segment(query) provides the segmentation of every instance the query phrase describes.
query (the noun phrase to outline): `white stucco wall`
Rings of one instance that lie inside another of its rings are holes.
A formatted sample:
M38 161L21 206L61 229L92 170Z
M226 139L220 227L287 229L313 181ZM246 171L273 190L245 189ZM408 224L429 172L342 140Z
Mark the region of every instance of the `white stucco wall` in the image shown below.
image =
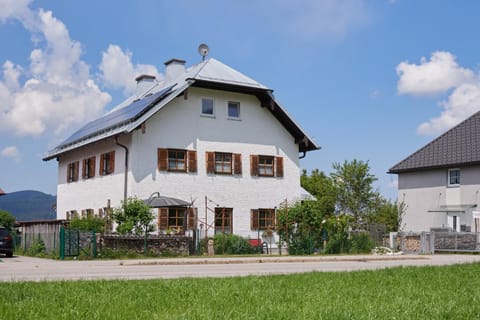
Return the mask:
M189 88L187 100L182 96L175 99L145 123L145 134L140 130L134 131L127 141L124 136L120 141L129 146L130 151L128 182L128 195L146 199L154 192L158 192L162 195L194 202L201 219L205 216L205 196L210 200L208 206L213 209L217 204L221 207L233 208L233 233L254 237L258 236L256 230L250 230L250 209L279 207L286 198L291 203L300 197L299 160L298 146L290 134L267 109L261 107L259 101L255 96L196 88ZM107 141L92 145L60 157L58 182L58 218L64 218L66 210L78 210L92 208L97 212L98 208L105 207L109 198L113 207L118 206L123 198L123 168L124 150L114 145L113 138ZM197 152L197 165L198 169L196 173L183 173L161 172L157 170L157 148L174 148L194 150ZM242 176L206 174L205 151L237 153L242 154ZM250 156L255 154L277 156L283 157L284 177L251 177L250 172ZM67 164L75 160L80 160L91 155L95 155L97 159L96 176L92 179L84 180L80 177L78 182L66 183ZM114 175L98 177L99 155L114 148L116 153ZM201 116L201 97L214 98L215 117ZM227 118L227 107L228 101L240 102L240 120L232 120ZM208 213L208 222L213 224L213 214Z
M480 167L476 166L460 168L461 174L461 186L449 187L447 183L448 169L439 169L399 174L398 185L398 200L403 201L407 205L402 226L404 231L428 231L432 228L448 228L448 217L457 216L459 220L459 225L465 225L473 227L472 211L478 210L478 208L469 208L465 213L455 212L430 212L437 211L443 206L478 205L480 200L479 194L480 190Z

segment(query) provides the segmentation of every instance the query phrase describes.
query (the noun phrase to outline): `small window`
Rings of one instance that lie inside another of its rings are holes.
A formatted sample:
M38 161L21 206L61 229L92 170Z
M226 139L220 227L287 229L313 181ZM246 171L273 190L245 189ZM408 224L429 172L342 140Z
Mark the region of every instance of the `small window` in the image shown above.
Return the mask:
M215 210L215 234L222 233L229 233L231 234L233 230L232 225L232 221L233 209L231 208L222 208L216 207Z
M186 209L187 208L169 208L168 215L168 228L183 228Z
M238 102L233 102L229 101L228 104L228 118L240 119L240 103Z
M82 176L84 179L88 179L94 177L95 175L95 156L83 160Z
M448 186L459 186L460 184L460 169L449 169L448 172Z
M184 150L168 150L168 170L171 171L186 171L186 151Z
M232 172L232 154L230 153L215 153L215 173L231 174Z
M203 98L202 101L202 115L213 116L214 116L214 100L210 98Z
M110 174L114 172L115 155L115 151L112 151L101 155L100 160L100 175L106 175Z
M252 210L251 211L251 229L254 230L260 230L275 229L275 209L254 209Z
M258 172L259 176L274 176L274 157L272 156L259 156L258 159Z
M79 167L79 162L77 161L75 162L69 163L67 169L67 182L73 182L78 181Z

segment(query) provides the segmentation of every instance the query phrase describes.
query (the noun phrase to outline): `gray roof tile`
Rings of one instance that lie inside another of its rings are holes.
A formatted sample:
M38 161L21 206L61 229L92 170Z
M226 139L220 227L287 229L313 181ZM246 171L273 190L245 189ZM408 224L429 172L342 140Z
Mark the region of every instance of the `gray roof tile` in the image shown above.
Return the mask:
M480 111L473 115L435 139L392 167L387 173L400 173L435 168L480 164Z

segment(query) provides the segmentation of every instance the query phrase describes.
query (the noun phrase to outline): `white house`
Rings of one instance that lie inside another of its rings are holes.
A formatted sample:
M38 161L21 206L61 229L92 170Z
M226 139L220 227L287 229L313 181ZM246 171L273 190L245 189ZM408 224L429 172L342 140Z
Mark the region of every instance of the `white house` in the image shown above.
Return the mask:
M398 174L398 200L404 202L406 206L403 222L403 231L427 231L438 228L449 229L453 231L465 231L480 232L480 214L479 210L480 196L480 112L472 116L429 143L391 168L388 173Z
M226 231L255 239L261 230L274 226L276 209L286 200L290 203L302 198L307 193L300 186L299 158L304 157L307 152L319 149L317 145L288 114L272 94L272 90L215 59L210 58L187 69L183 60L173 59L166 62L165 79L159 82L152 76L144 75L137 77L137 93L104 116L87 124L46 155L44 161L58 159L57 219L67 219L76 214L102 214L107 207L118 207L123 199L132 196L147 199L157 196L176 198L194 204L196 216L190 216L188 228L198 228L203 235ZM185 220L185 208L180 206L177 201L158 210L158 231L182 227Z

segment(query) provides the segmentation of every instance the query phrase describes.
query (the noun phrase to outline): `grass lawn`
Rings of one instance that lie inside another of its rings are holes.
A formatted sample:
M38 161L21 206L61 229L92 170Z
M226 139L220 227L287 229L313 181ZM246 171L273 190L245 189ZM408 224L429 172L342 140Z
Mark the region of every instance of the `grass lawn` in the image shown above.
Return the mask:
M202 279L110 281L34 282L0 283L0 319L480 319L480 264L461 265L440 267L411 267L344 273L310 273L297 275Z

